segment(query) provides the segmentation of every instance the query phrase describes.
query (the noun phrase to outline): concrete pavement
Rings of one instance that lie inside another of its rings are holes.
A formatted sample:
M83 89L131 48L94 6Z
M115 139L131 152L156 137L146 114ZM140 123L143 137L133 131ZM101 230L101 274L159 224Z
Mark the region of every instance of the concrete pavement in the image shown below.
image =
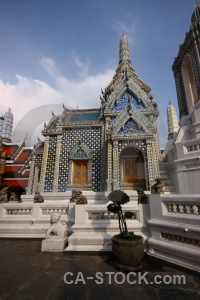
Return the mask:
M117 299L130 300L169 300L195 300L200 299L200 278L197 274L187 271L173 268L168 266L164 263L153 262L148 257L144 258L144 267L138 275L123 273L116 269L111 255L104 256L92 255L88 254L84 255L76 253L71 254L53 253L43 253L40 251L41 247L41 240L0 239L0 299L25 300L23 299L74 300L79 299L84 300L88 299L95 300L113 300ZM185 278L185 283L179 284L172 284L171 280L177 280L177 275L182 276L181 280ZM163 281L159 284L155 284L155 276L157 276L157 281Z

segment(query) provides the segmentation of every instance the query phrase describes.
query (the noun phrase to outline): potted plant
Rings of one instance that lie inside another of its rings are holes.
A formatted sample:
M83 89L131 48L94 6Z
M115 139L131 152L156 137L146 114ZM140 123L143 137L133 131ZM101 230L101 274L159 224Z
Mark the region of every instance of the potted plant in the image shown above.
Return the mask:
M142 265L141 261L144 254L143 237L138 235L134 235L134 233L128 231L126 221L127 218L132 218L134 212L127 212L123 213L122 209L122 205L129 202L130 200L129 196L124 192L120 190L115 190L108 195L108 200L113 202L108 204L107 208L109 212L116 213L118 217L119 226L120 234L112 236L112 249L114 257L116 261L117 266L122 270L127 271L135 271L141 269Z

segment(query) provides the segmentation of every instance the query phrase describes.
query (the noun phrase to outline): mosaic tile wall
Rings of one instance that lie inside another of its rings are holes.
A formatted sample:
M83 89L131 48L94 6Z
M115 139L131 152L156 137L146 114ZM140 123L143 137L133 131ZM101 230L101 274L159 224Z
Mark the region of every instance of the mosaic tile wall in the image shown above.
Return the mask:
M145 108L143 104L144 103L139 103L139 102L134 96L127 92L125 92L118 101L114 104L113 109L116 110L124 110L124 109L128 104L128 100L130 99L131 106L132 104L136 109L140 110L144 108Z
M146 179L148 183L148 172L147 155L147 149L145 140L141 140L139 141L119 141L118 144L118 157L120 158L120 154L121 152L124 148L125 147L129 145L131 146L135 145L141 148L144 152L145 157L143 158L145 158L146 174ZM120 172L119 173L119 179L118 179L121 184L121 179ZM119 158L118 165L119 163L118 168L120 171L120 160Z
M87 128L83 129L79 128L70 129L63 132L63 137L60 154L59 170L58 183L58 192L66 192L66 185L68 181L69 167L69 156L72 150L79 140L87 146L91 150L93 155L92 166L92 181L93 191L100 191L101 169L101 128Z
M37 155L35 159L35 163L36 165L40 165L41 167L42 163L42 155Z
M54 173L55 165L56 152L57 138L56 136L51 136L49 142L48 155L47 160L45 177L44 186L44 192L52 192L53 190Z

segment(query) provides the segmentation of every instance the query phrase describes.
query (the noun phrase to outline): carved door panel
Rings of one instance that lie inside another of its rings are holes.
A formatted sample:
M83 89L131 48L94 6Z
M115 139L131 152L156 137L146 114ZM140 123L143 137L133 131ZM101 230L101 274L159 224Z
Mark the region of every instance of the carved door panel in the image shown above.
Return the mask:
M124 158L123 161L123 183L129 184L140 183L141 181L140 163L140 159L135 157L133 158Z
M88 162L86 161L74 161L74 165L73 180L73 184L76 185L83 185L88 184Z

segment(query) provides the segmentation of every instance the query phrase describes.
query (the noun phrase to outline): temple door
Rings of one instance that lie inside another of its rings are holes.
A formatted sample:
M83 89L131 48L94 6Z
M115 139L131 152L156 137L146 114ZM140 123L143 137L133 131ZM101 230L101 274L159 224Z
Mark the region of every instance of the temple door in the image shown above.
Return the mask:
M128 184L137 184L141 182L141 177L140 158L124 158L123 161L123 183Z
M88 184L88 161L84 161L78 160L76 161L74 161L73 181L73 184L76 185L84 185Z

